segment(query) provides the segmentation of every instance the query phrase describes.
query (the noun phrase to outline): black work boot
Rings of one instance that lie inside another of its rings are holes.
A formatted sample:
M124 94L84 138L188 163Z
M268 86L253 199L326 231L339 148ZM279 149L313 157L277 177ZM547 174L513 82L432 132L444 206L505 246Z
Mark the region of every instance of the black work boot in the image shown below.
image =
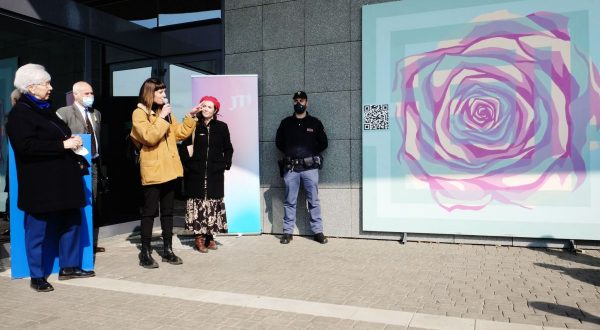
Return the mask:
M139 265L145 268L157 268L159 267L155 260L153 259L151 255L151 251L152 251L150 243L142 243L141 251L139 255Z
M162 260L163 262L167 262L174 265L178 265L182 264L182 259L175 255L172 249L172 237L163 237L163 253Z
M314 240L322 244L326 244L328 241L327 237L322 233L318 233L314 235Z
M289 244L292 239L293 241L293 236L292 234L284 233L281 238L280 241L281 244Z

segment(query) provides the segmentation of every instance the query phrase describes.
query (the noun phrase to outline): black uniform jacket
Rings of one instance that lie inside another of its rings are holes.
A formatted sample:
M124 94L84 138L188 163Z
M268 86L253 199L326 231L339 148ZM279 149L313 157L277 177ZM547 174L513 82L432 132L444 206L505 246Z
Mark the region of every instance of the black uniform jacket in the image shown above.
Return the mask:
M328 147L328 140L323 126L320 120L307 114L304 118L299 119L294 115L284 118L281 122L276 135L276 147L288 157L295 158L301 158L319 155L323 151Z
M186 196L189 198L212 199L224 198L224 171L230 169L232 162L233 149L227 124L221 121L213 119L205 126L201 121L197 125L194 134L193 154L191 158L185 150L181 153L182 163L184 166L184 183ZM182 142L182 147L185 149L193 143L191 137Z
M27 213L37 213L52 212L83 207L85 203L84 186L81 171L72 150L64 148L63 141L72 135L69 128L61 119L56 116L54 109L41 109L32 101L23 95L12 109L8 117L7 131L10 142L14 150L18 184L18 207Z

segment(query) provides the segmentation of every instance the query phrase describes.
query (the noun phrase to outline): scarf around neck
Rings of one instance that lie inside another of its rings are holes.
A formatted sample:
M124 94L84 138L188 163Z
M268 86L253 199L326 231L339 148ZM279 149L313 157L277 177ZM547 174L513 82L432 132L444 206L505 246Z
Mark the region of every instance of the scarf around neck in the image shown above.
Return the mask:
M40 100L34 96L27 93L25 93L25 96L30 100L36 104L39 108L45 110L50 108L51 107L51 103L49 101L45 100Z

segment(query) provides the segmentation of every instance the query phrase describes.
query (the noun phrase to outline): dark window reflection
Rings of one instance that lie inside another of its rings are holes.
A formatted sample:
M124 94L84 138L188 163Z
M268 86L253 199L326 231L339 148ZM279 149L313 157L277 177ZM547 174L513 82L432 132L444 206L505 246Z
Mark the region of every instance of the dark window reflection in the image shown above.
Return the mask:
M218 19L221 20L221 0L215 0L192 1L186 0L158 0L154 1L140 0L74 0L82 4L108 13L148 28L155 28L188 23L196 23L201 24L206 21Z

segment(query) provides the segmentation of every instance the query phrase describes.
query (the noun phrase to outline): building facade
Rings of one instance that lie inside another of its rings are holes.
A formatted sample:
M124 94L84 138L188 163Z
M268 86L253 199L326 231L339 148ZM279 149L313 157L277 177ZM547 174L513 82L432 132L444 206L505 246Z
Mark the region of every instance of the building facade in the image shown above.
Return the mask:
M321 173L320 195L326 235L341 237L391 239L407 239L402 233L367 232L362 230L361 215L362 191L361 100L361 6L388 1L364 0L242 0L209 1L212 7L205 10L219 10L219 18L161 26L160 8L155 11L158 20L145 28L113 14L124 9L95 7L93 1L43 0L15 1L0 0L0 21L2 25L0 59L17 58L18 65L32 62L44 64L53 77L55 88L54 100L61 106L62 96L76 80L88 80L94 86L103 116L103 145L107 147L103 154L113 190L107 200L106 226L137 219L137 204L131 201L136 192L131 181L132 173L122 169L123 139L128 131L139 84L126 79L136 75L161 77L167 84L172 94L178 91L176 72L207 74L259 74L259 125L261 202L263 233L282 233L284 184L278 173L277 160L281 155L275 147L275 134L280 121L293 112L291 95L298 90L305 90L309 97L309 112L322 120L329 138L329 148L324 152L325 165ZM564 246L564 241L541 240L504 237L481 237L408 233L408 240L462 243L532 246ZM298 201L298 234L311 234L302 191ZM137 1L129 1L135 10Z

